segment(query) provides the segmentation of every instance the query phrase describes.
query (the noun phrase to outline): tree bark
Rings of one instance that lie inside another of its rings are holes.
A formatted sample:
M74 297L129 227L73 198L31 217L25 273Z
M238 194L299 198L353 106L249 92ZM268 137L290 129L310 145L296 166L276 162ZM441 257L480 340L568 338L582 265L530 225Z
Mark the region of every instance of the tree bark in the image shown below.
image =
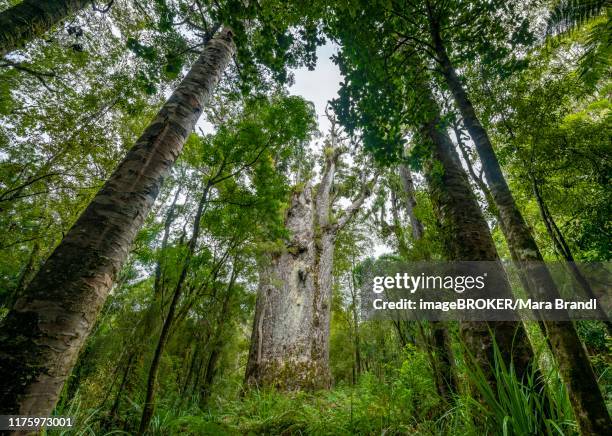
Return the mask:
M321 245L330 243L330 238L321 239L318 246L315 241L314 214L314 201L311 188L308 184L303 190L293 193L285 224L293 236L280 253L272 253L261 268L255 317L246 372L246 385L262 387L271 386L283 390L313 389L328 388L331 382L326 338L328 333L329 301L321 301L332 289L320 289L328 284L327 280L321 281L321 263L329 259L329 248ZM323 249L328 252L323 256ZM316 330L323 330L322 334Z
M18 300L5 319L0 329L0 371L3 375L0 390L0 410L4 413L28 415L49 415L54 407L64 382L74 364L78 354L93 325L117 274L126 259L130 245L152 206L165 176L178 156L234 51L232 31L225 29L208 43L203 53L149 126L73 226L30 284L24 296Z
M335 223L330 218L333 200L331 194L336 168L336 162L341 152L336 146L332 126L332 145L326 149L326 163L320 183L316 190L308 185L292 194L291 204L286 216L285 225L292 235L280 252L270 254L266 263L261 266L259 287L248 362L245 377L246 384L252 386L272 386L282 390L315 389L328 388L331 384L331 375L329 365L329 338L331 311L333 256L338 231L344 227L356 213L369 193L365 180L359 196Z
M474 142L481 161L488 184L499 212L507 242L518 258L519 268L523 268L529 282L528 291L536 298L550 300L559 297L559 293L534 239L516 204L507 184L488 135L477 116L474 108L452 64L445 47L438 24L435 19L430 19L431 35L440 69L460 111L467 129ZM543 319L549 340L558 365L561 377L566 385L581 434L609 434L612 430L612 422L609 415L586 351L572 323Z
M55 25L83 9L93 1L90 0L26 0L0 13L0 58L11 51L21 47L29 41L46 33Z
M417 204L416 199L414 185L411 172L407 165L403 164L399 164L399 174L402 187L407 198L406 201L406 209L411 225L413 237L416 241L422 239L424 232L423 224L417 218L414 210Z
M499 211L498 211L489 188L480 177L476 174L467 149L462 138L462 131L459 127L457 122L452 126L457 140L457 144L462 156L466 163L470 176L474 182L482 192L485 198L486 204L489 211L499 222L500 220Z
M443 174L432 173L431 164L426 166L426 176L430 190L432 203L440 224L447 260L478 261L488 261L497 262L497 268L489 272L489 280L497 285L491 292L491 298L510 298L512 294L509 283L499 259L490 231L464 171L453 154L453 144L448 134L440 124L440 110L430 94L428 98L432 119L422 126L422 135L432 143L433 159L442 165ZM526 373L533 354L524 327L520 322L460 322L460 330L468 349L494 386L495 381L491 370L494 366L494 340L506 362L513 362L519 376Z
M447 327L443 322L430 322L432 330L432 337L426 340L426 346L431 347L434 353L433 358L431 363L435 374L437 391L445 401L450 401L458 386L450 337ZM408 166L402 163L399 167L400 179L406 200L406 206L415 241L423 239L424 233L424 227L420 220L415 215L414 210L417 205L416 196L412 174ZM428 251L423 258L430 259L430 253Z

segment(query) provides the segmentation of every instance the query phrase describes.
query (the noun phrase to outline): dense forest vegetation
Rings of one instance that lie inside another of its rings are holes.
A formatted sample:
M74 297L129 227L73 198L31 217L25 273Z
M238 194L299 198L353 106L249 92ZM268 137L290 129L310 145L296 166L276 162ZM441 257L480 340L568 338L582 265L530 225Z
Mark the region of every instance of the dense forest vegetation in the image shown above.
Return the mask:
M604 0L283 0L0 0L0 414L74 417L74 427L40 430L45 434L314 434L489 434L612 435L612 325L602 308L597 320L557 321L543 315L539 321L419 321L366 319L360 309L367 270L387 262L493 261L495 296L506 297L522 292L537 299L561 295L548 263L562 263L583 295L596 294L580 265L612 259L611 3ZM323 108L294 92L295 72L319 69L321 48L330 46L342 80ZM503 268L515 264L520 276L520 291Z

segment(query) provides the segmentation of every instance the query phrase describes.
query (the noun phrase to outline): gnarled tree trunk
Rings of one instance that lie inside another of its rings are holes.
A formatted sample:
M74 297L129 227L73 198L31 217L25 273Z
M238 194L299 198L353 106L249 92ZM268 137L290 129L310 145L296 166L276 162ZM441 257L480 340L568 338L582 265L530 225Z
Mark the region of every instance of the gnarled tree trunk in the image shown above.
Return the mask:
M293 193L290 207L284 224L292 236L281 252L270 254L260 269L260 278L250 350L246 373L246 384L259 387L271 386L284 390L328 388L331 378L327 357L328 353L326 336L329 332L329 301L323 313L319 313L321 296L332 290L320 289L320 262L322 258L322 237L318 247L315 238L315 209L311 186L306 185L303 190Z
M487 182L500 215L505 236L509 246L519 264L519 268L523 269L529 283L527 291L533 296L542 300L551 300L559 297L559 293L551 275L544 263L543 258L527 224L517 206L506 181L487 133L483 127L446 51L439 24L432 18L431 23L431 35L440 69L460 111L467 129L474 142L482 164ZM552 321L543 319L548 336L549 342L556 359L562 379L566 385L580 431L584 434L609 434L612 430L612 423L585 349L572 323L568 322Z
M304 188L293 193L290 206L284 223L292 236L280 252L270 254L266 263L261 265L258 295L250 349L245 378L248 386L271 386L284 390L329 388L331 381L329 363L329 342L334 251L337 234L358 211L369 192L365 180L359 196L335 223L330 218L333 200L331 193L338 158L341 152L335 145L335 134L332 126L332 144L326 152L326 162L320 184L315 191L308 183Z
M132 241L152 206L165 176L178 156L234 51L232 31L225 29L208 43L203 53L122 162L94 198L35 277L25 293L16 303L0 327L0 371L2 378L0 389L0 412L28 415L49 415L56 403L64 382L73 367L78 354L94 323L118 272L126 258Z
M89 5L93 0L26 0L0 13L0 58L10 52L24 45L29 41L46 33L56 24Z

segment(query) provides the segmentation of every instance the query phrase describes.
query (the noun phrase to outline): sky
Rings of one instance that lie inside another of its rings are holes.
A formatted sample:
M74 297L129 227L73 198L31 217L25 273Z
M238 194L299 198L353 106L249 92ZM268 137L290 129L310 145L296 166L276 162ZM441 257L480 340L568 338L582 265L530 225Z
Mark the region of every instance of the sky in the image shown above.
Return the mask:
M342 79L338 68L330 58L339 48L335 45L329 42L317 49L317 64L314 71L310 71L306 68L294 69L295 83L289 88L290 94L299 95L313 103L318 117L319 129L324 134L328 131L330 124L324 114L325 108L328 101L337 97ZM378 240L371 248L370 253L363 253L367 256L379 256L382 254L391 252L393 250Z
M317 64L314 70L310 71L305 67L293 70L294 78L294 83L289 89L290 94L294 95L298 95L313 103L318 117L319 130L325 135L328 131L331 125L325 116L325 109L327 102L337 97L342 79L338 68L330 58L339 50L337 46L327 41L326 44L317 48ZM369 253L363 253L367 256L371 255L376 256L392 251L390 248L380 242L376 242ZM215 130L212 125L202 119L197 125L206 133L211 133Z
M337 52L338 47L329 42L317 48L317 64L314 71L310 71L305 67L294 70L295 84L289 88L291 94L299 95L312 102L313 102L318 116L319 128L324 134L331 127L329 122L324 115L325 107L328 101L337 97L342 77L337 66L333 62L330 57Z

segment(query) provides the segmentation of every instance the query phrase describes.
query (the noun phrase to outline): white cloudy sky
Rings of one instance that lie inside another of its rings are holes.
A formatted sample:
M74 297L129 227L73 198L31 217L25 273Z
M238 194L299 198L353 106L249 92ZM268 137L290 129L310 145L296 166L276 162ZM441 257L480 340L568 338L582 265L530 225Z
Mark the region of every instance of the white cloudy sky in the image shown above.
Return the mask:
M314 70L310 71L306 68L301 68L294 70L294 83L289 89L291 94L298 95L313 103L318 117L319 129L323 134L327 133L330 124L324 114L325 108L328 101L336 98L342 79L338 68L330 58L337 51L338 47L328 42L317 49L317 64ZM372 252L363 254L378 256L392 250L385 245L378 242L372 248ZM197 125L207 133L213 131L213 126L202 119Z
M322 132L326 132L329 127L329 123L324 114L324 110L328 101L337 97L337 93L342 79L338 68L330 58L337 50L336 46L328 42L327 44L318 48L317 53L318 58L316 67L314 71L310 71L306 68L301 68L294 71L295 79L295 84L289 89L292 94L299 95L314 103L317 112L319 124L319 128Z
M289 89L292 94L299 95L312 102L313 102L318 116L319 130L325 134L331 125L324 115L325 108L328 101L336 98L342 79L338 68L330 58L337 50L337 46L327 42L327 44L318 48L317 53L318 58L316 67L314 71L310 71L306 68L301 68L294 71L295 79L295 84ZM381 254L391 252L392 249L379 241L374 244L370 253L363 253L366 255L380 256Z

